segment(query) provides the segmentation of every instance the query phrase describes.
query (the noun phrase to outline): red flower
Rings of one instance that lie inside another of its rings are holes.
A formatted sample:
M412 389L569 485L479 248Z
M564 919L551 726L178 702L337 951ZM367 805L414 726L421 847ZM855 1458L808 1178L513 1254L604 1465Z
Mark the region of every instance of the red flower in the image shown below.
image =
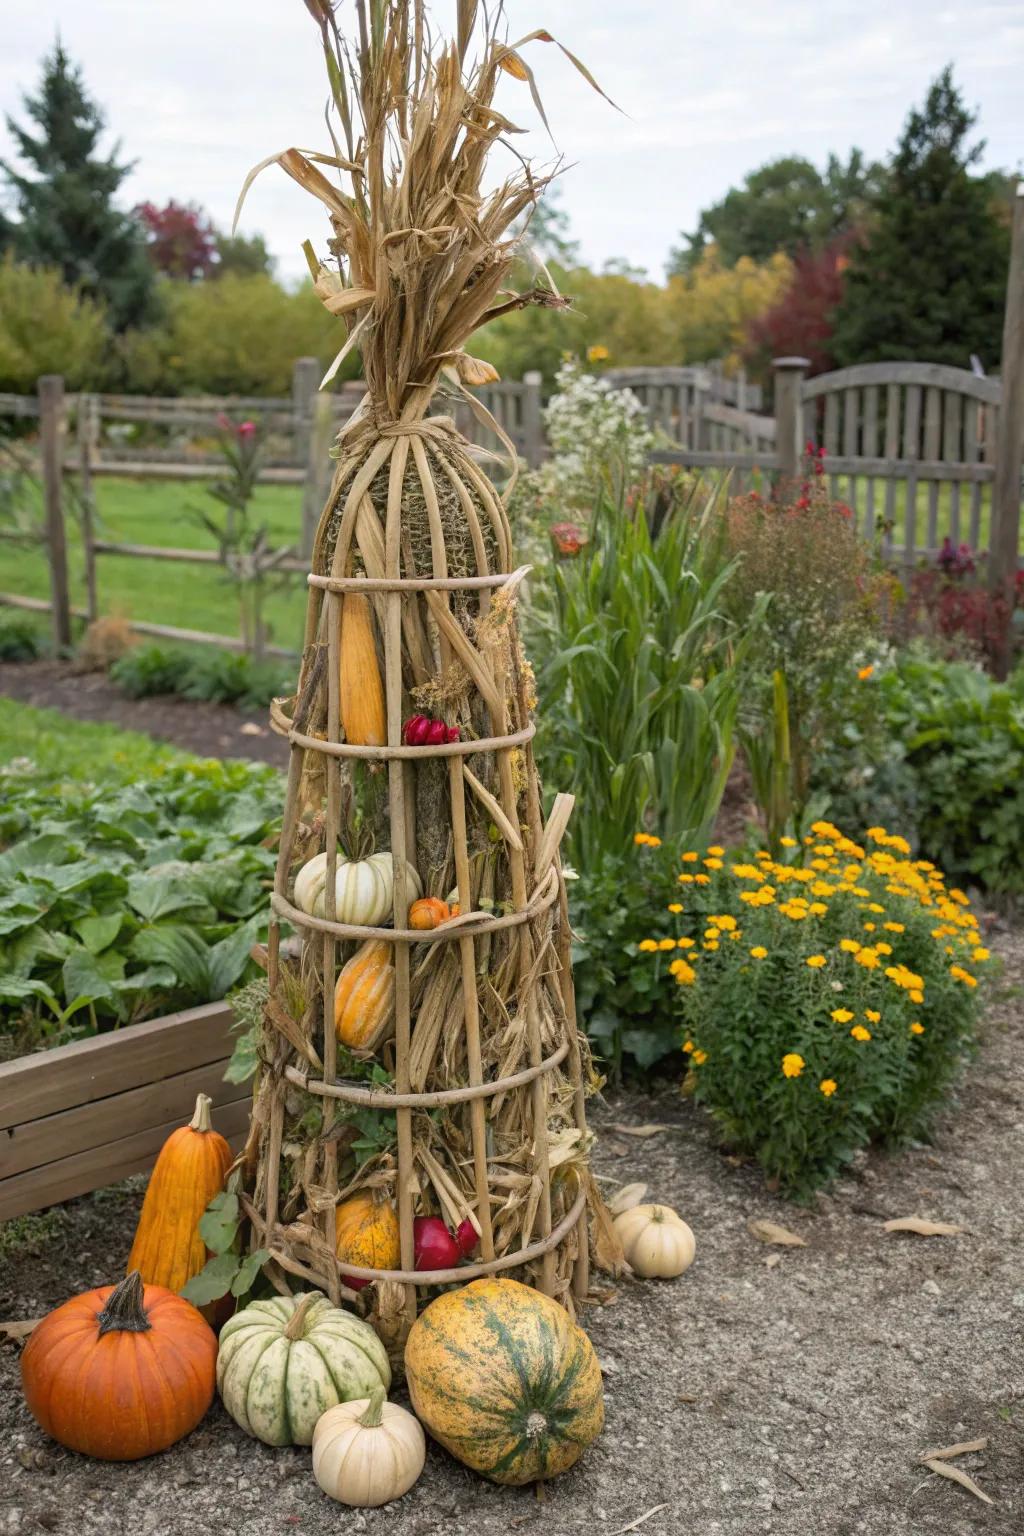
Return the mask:
M256 425L252 420L247 420L239 425L236 430L239 438L244 440L250 438L256 434Z
M549 526L549 533L557 552L564 556L575 556L589 541L589 535L576 524L569 522L564 522Z

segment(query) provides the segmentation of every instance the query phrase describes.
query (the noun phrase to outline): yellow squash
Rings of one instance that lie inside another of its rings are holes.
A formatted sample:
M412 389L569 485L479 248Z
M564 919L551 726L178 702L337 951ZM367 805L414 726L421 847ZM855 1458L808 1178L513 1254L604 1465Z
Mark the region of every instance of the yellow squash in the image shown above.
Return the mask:
M338 1206L336 1212L336 1250L338 1258L362 1267L383 1270L398 1269L400 1260L400 1238L398 1218L390 1202L377 1200L372 1193L360 1193L351 1197ZM342 1276L353 1289L360 1289L370 1282L366 1279Z
M394 997L395 973L389 942L371 939L364 942L339 973L335 989L335 1024L337 1040L352 1051L372 1052L393 1032L395 1025Z
M441 1295L424 1310L410 1331L405 1350L407 1383L415 1412L432 1436L466 1465L499 1483L517 1485L558 1475L571 1467L604 1426L602 1376L591 1341L555 1301L513 1280L487 1278Z
M368 597L350 593L343 598L340 640L340 705L341 721L346 741L355 745L383 746L387 739L384 693L377 656L371 605Z

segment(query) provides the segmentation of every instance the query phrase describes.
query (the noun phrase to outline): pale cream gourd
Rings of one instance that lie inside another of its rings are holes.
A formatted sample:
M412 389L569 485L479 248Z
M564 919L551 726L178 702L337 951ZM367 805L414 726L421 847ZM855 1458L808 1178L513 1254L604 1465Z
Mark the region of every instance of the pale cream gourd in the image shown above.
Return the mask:
M311 1444L316 1424L325 1412L341 1402L368 1398L376 1388L390 1387L391 1371L386 1352L372 1328L356 1316L332 1305L326 1297L316 1292L294 1297L278 1297L254 1302L226 1322L221 1332L217 1366L217 1386L228 1414L249 1434L270 1445Z
M391 920L393 910L394 888L393 858L391 852L385 851L362 860L351 861L338 853L335 874L336 921L363 926L380 926ZM326 914L327 853L323 852L315 856L300 868L294 882L294 904L308 915L324 919ZM407 861L407 892L410 902L423 894L417 871Z
M400 1406L386 1402L383 1388L377 1388L367 1400L345 1402L329 1410L319 1419L314 1432L312 1446L313 1470L317 1483L327 1495L351 1507L378 1507L405 1494L417 1482L425 1463L425 1435L418 1419Z
M655 1204L635 1205L614 1218L614 1226L622 1244L626 1260L635 1273L643 1277L672 1278L682 1274L691 1264L695 1255L695 1237L689 1226L667 1206Z

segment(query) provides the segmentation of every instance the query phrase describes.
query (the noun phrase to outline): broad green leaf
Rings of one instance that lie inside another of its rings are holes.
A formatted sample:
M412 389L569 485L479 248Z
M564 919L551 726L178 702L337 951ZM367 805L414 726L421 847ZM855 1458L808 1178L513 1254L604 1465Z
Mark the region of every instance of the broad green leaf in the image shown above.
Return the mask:
M196 1307L201 1307L221 1298L227 1294L239 1271L238 1256L230 1251L210 1258L203 1269L183 1286L179 1294Z
M208 948L192 928L184 925L163 924L145 928L135 935L130 946L130 953L136 958L147 963L166 965L175 973L178 985L196 994L208 993Z
M124 918L124 913L113 912L79 919L74 926L85 947L94 955L98 955L112 943L121 929Z
M266 920L256 915L240 928L213 946L209 952L208 969L211 998L215 1000L222 998L239 980L249 961L249 951L260 936Z
M70 953L64 962L62 972L65 995L67 999L87 997L91 1000L110 998L114 995L111 979L102 972L94 955L82 945Z
M232 1054L224 1073L224 1081L235 1084L243 1083L253 1076L259 1063L257 1050L255 1029L248 1029L238 1036L235 1042Z
M231 1294L237 1297L241 1297L249 1291L263 1267L270 1257L270 1251L266 1249L257 1249L242 1259L239 1264L238 1271L231 1285Z
M237 1234L240 1219L238 1196L230 1192L220 1192L211 1199L198 1223L199 1234L210 1251L216 1254L223 1254L230 1248Z

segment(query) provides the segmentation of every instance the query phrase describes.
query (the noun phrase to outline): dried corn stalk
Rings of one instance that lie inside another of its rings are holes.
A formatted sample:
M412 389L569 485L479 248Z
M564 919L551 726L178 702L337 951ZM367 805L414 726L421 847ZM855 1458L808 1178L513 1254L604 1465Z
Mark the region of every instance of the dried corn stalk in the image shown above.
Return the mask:
M278 1285L291 1274L348 1297L333 1241L336 1203L367 1187L396 1202L402 1263L379 1284L404 1284L406 1317L414 1315L413 1217L420 1212L473 1221L480 1236L480 1261L448 1278L502 1270L534 1282L569 1305L588 1288L588 1207L600 1200L586 1169L589 1059L576 1027L558 846L572 802L559 796L545 827L532 748L532 677L520 647L515 601L523 573L515 569L505 506L448 416L427 415L444 380L453 391L494 377L464 346L479 325L528 303L562 304L547 288L513 295L503 289L517 251L512 227L529 215L546 181L520 159L507 181L483 189L489 151L517 130L492 104L505 74L534 86L530 68L473 0L459 0L457 38L435 45L420 0L356 1L354 39L343 38L328 0L305 0L321 30L338 128L332 155L287 150L273 159L327 208L333 232L323 262L306 246L319 296L348 332L337 361L358 344L367 394L338 439L336 472L315 540L302 668L295 698L275 704L271 720L291 742L291 763L275 891L263 1060L246 1160L255 1240L272 1249ZM333 996L338 970L362 937L389 939L396 971L394 1040L381 1052L373 1078L335 1042ZM386 745L346 742L339 704L339 620L346 592L369 596L385 690ZM395 873L393 928L363 930L336 920L333 877L340 837L342 848L391 848ZM407 858L430 894L457 900L461 915L427 934L408 930ZM297 864L319 849L327 850L326 915L321 921L299 913L289 895ZM459 731L461 740L434 747L402 746L402 719L425 708ZM285 919L304 936L301 964L284 959L277 927Z

